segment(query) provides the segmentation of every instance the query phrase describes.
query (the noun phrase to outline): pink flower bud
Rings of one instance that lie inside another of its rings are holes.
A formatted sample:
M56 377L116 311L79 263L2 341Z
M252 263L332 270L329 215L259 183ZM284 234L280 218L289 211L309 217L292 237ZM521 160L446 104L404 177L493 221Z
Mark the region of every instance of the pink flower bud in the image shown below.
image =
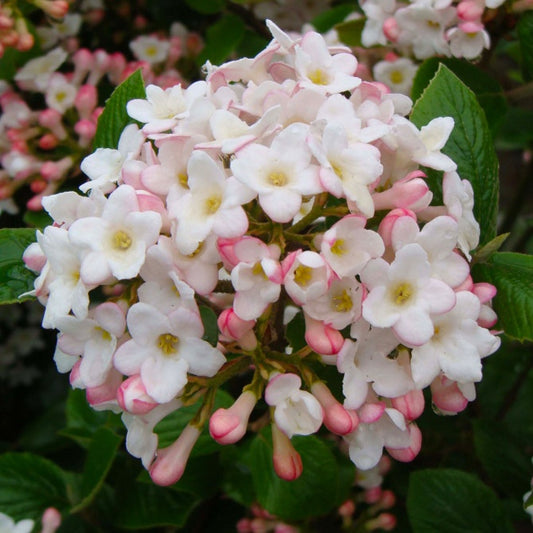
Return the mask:
M274 529L274 533L299 533L300 529L291 525L283 523L277 523Z
M257 340L252 330L256 322L255 320L243 320L234 312L232 308L229 308L222 311L218 318L217 322L220 332L225 336L240 343L242 348L246 350L253 350L257 344Z
M42 524L42 528L41 533L54 533L58 529L61 524L62 520L60 512L54 507L48 507L44 512L41 520Z
M251 525L251 520L248 518L243 518L237 522L236 527L237 533L250 533L252 532Z
M390 490L383 490L382 493L379 503L379 508L382 509L389 509L393 507L396 503L396 498L395 493Z
M476 21L480 20L483 13L483 4L474 0L465 0L456 5L456 12L459 19L466 21Z
M52 17L57 19L61 19L67 14L69 7L69 3L65 0L33 0L33 3Z
M151 477L154 483L161 486L169 486L177 482L182 476L192 449L201 433L199 429L191 425L187 425L179 437L173 444L166 448L158 450L156 459L152 464L149 471Z
M122 382L117 392L117 400L120 406L123 410L135 415L141 415L149 412L159 404L148 395L140 375L134 375Z
M294 448L289 438L273 422L272 427L273 453L273 463L276 474L282 479L288 481L292 481L298 478L301 474L303 470L303 466L300 455Z
M41 211L42 207L42 195L38 194L27 201L26 204L27 209L31 211Z
M116 404L117 392L122 382L122 375L116 370L112 369L109 373L104 383L95 387L88 387L86 390L86 397L89 404L94 408L102 407L107 404Z
M46 263L47 259L46 255L43 252L39 244L35 242L27 247L23 254L22 258L27 268L31 269L35 272L40 272Z
M432 194L427 184L422 177L426 177L424 173L420 171L414 171L402 179L395 182L391 188L379 193L374 193L372 196L376 210L395 209L393 208L408 209L415 211L421 210L428 207L432 198Z
M408 216L416 221L417 217L415 213L408 209L398 208L392 210L384 217L379 226L378 231L384 242L386 246L391 246L391 239L392 229L397 219L404 216Z
M382 489L380 486L376 486L365 490L364 497L364 501L368 504L374 504L378 502L381 498L382 496Z
M446 414L453 415L464 410L468 404L468 400L463 394L455 381L450 380L442 375L434 379L431 385L432 399L434 405L439 409L442 414Z
M39 148L43 150L52 150L56 148L59 143L59 141L56 136L51 133L46 133L39 139L38 144Z
M467 34L475 34L484 30L484 26L481 22L467 21L459 24L458 23L458 28L463 32Z
M30 187L31 191L36 194L39 194L43 192L47 187L47 183L45 180L35 179L35 180L31 182Z
M350 517L354 514L355 510L355 504L353 500L349 499L348 499L339 507L337 511L340 516L345 517Z
M415 389L402 396L392 399L392 406L403 414L407 420L411 421L419 417L423 413L425 402L423 392Z
M397 41L400 33L396 19L394 17L390 17L384 21L383 26L383 32L387 39L393 43Z
M221 408L214 412L210 419L209 426L209 431L212 438L222 445L235 443L245 435L249 417L257 401L254 393L250 391L244 391L229 409Z
M324 413L323 424L332 432L339 435L345 435L354 431L357 426L359 421L357 416L352 416L356 413L349 413L335 398L327 386L322 382L315 382L311 387L311 393L317 398L323 409Z
M59 139L62 140L67 137L67 132L62 124L62 115L57 111L53 109L49 108L40 112L38 118L39 124L43 127L50 129L53 134Z
M489 283L483 282L474 284L471 290L478 298L482 304L490 302L497 294L497 290L495 286Z
M88 119L93 111L96 107L98 102L98 97L96 88L92 85L86 84L79 88L74 101L74 105L78 112L81 118Z
M312 318L304 312L305 324L306 325L305 340L311 349L321 355L336 355L341 349L344 343L344 339L339 331L321 321Z
M23 52L30 50L33 47L34 43L34 38L32 34L28 33L20 33L18 41L16 47L17 50Z
M74 365L71 370L69 377L69 382L72 388L76 389L80 387L82 389L86 387L81 379L79 370L81 363L81 359L79 359Z
M422 442L422 434L420 430L416 424L411 424L408 426L410 439L410 444L407 448L395 449L387 448L388 453L395 459L402 462L409 462L413 460L417 456L420 451Z
M377 402L373 403L367 403L362 406L359 410L359 417L361 422L369 424L373 423L380 419L385 411L386 406L384 402Z
M82 147L86 147L90 144L96 133L96 124L92 121L88 119L82 119L75 124L74 129L75 133L79 136L79 142Z

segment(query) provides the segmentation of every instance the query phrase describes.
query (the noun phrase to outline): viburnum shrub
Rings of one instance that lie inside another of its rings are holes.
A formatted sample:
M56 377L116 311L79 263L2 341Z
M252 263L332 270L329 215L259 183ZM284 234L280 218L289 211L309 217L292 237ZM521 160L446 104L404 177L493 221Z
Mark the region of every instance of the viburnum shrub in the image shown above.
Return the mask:
M256 56L205 67L206 80L167 88L147 85L145 98L133 93L131 77L121 88L130 92L117 146L108 130L108 143L84 159L80 167L89 179L80 188L84 194L69 191L42 198L42 204L55 223L45 228L24 254L25 265L38 273L34 293L45 307L43 327L59 330L54 358L59 372L69 372L72 387L83 389L92 408L123 413L129 453L140 459L155 483L170 486L182 477L189 455L205 426L220 445L236 444L249 430L271 425L274 470L285 481L302 475L302 461L290 438L329 430L361 472L374 468L385 450L397 461L412 461L421 449L422 435L415 421L425 411L423 390L429 387L434 408L444 414L456 414L475 398L475 383L482 379L482 359L496 351L501 341L492 328L498 320L490 304L497 290L490 283L474 282L470 273L471 252L479 245L480 228L473 215L474 196L471 183L458 174L456 162L442 151L454 128L453 117L439 116L419 126L407 117L413 106L408 96L391 93L382 83L361 81L356 57L344 46L329 47L318 32L292 38L270 22L273 41ZM161 447L155 426L172 413L194 404L199 406L175 442ZM238 396L230 407L213 408L217 390L230 385ZM111 127L104 114L98 128Z

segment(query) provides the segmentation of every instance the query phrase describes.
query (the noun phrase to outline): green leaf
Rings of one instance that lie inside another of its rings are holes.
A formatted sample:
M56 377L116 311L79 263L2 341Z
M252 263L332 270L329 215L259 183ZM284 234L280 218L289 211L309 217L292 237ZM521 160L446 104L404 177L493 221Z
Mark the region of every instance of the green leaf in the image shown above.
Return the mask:
M362 46L362 33L367 19L363 17L362 18L354 19L338 24L335 27L339 40L343 43L349 46L354 46L358 47Z
M487 263L476 264L473 271L475 281L484 281L494 284L498 290L497 294L493 301L493 306L498 316L498 326L504 330L506 334L520 341L528 340L533 341L533 256L509 252L495 252Z
M245 24L239 17L231 14L227 14L207 29L205 40L205 47L197 58L197 64L202 65L208 60L214 64L219 64L226 60L231 53L238 45L241 41L245 33Z
M455 126L442 152L450 157L457 163L459 177L470 181L474 191L474 214L481 227L480 245L485 244L496 236L496 226L498 207L498 163L491 136L485 116L472 91L461 82L445 65L441 64L436 74L414 106L411 117L412 122L419 128L427 124L434 118L448 116L454 118Z
M525 82L533 80L533 12L529 11L520 15L517 27L517 34L520 42L521 60L522 74Z
M344 3L322 12L313 18L311 23L318 33L324 33L330 30L334 26L342 22L348 15L354 11L354 7L352 3Z
M449 469L429 469L415 472L410 476L407 500L407 511L414 533L511 533L513 529L504 513L500 503L494 492L473 475L459 470Z
M521 498L524 492L524 487L528 486L533 473L530 458L519 446L501 421L486 420L478 419L473 422L474 436L474 442L477 456L495 487L508 497L511 496L517 499Z
M2 57L0 57L0 80L5 80L11 83L18 69L20 68L30 60L43 55L38 39L35 39L35 44L30 50L22 52L10 47L6 48ZM36 36L35 29L27 20L29 32Z
M109 148L116 149L121 134L125 127L130 124L136 122L127 114L126 107L127 102L133 99L142 99L146 97L144 83L140 69L131 75L115 89L106 103L104 110L98 120L97 129L93 144L93 149L102 148Z
M78 512L88 506L93 500L102 486L115 458L117 450L122 440L123 439L107 428L101 427L94 435L92 442L89 446L80 486L81 500L71 510L72 513Z
M202 404L202 398L195 403L196 404L180 408L170 414L157 424L154 431L159 435L159 447L166 447L173 443L179 436L185 427L195 415ZM220 445L213 440L206 429L204 429L192 451L191 456L195 457L216 452L220 449ZM227 408L233 404L234 400L231 395L220 389L216 393L214 405L214 410L222 407Z
M111 426L117 425L122 426L119 416L109 412L97 411L91 408L87 401L84 391L79 389L70 390L66 406L67 428L59 432L62 435L70 438L86 449L90 446L95 435L100 428L106 425Z
M159 487L152 484L138 483L132 483L126 486L119 487L117 491L117 500L115 508L114 525L118 527L135 530L167 526L182 527L186 522L188 517L200 500L192 494L170 490L164 487Z
M221 449L220 457L223 469L223 474L222 487L225 495L246 507L250 507L257 498L255 493L251 471L249 466L250 462L249 456L250 452L251 439L244 439L236 445L232 446L226 446Z
M499 235L477 250L473 256L472 260L472 264L477 263L482 263L487 261L493 254L499 250L509 236L509 233Z
M204 327L204 334L202 339L208 342L213 346L216 347L218 340L218 336L219 332L217 322L217 316L215 312L210 308L206 306L201 306L199 307L201 319Z
M255 490L259 504L273 514L283 519L292 520L299 520L328 513L337 505L337 491L339 487L339 467L333 454L326 444L315 436L293 437L292 442L302 459L303 471L299 478L291 482L280 479L276 474L273 467L272 457L273 451L269 427L258 434L251 445L249 460L249 467L251 471Z
M305 335L305 320L302 312L298 312L292 319L288 324L286 330L286 338L293 350L293 352L298 350L306 346Z
M27 453L6 453L0 457L0 510L10 516L16 521L26 518L39 519L46 508L52 506L61 511L68 506L67 489L64 472L56 465L50 461L39 456Z
M200 13L205 14L212 14L220 12L224 8L225 4L225 0L186 0L186 4L192 9Z
M444 64L448 68L467 86L474 92L480 105L485 113L490 128L493 135L499 129L505 117L507 110L507 102L500 84L492 77L470 62L454 58L430 58L423 62L419 68L413 82L411 97L415 102L419 98L438 70L440 64Z
M505 115L503 123L499 131L496 141L498 150L516 150L528 148L533 145L533 129L531 125L533 122L533 111L529 109L514 107L510 107Z
M53 220L47 212L43 211L29 211L29 210L24 213L23 220L26 225L42 230L46 227L53 224Z
M33 283L36 276L33 272L26 268L22 260L22 256L26 248L32 243L36 241L36 233L35 229L23 228L9 229L0 229L0 304L18 303L33 298L32 296L21 296L22 294L34 289Z

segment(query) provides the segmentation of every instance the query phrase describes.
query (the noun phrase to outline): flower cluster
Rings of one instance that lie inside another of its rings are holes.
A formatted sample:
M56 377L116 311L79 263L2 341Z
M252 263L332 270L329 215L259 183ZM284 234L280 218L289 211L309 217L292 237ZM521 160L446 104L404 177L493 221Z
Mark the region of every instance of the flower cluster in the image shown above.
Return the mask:
M132 40L131 47L135 60L128 60L122 52L108 52L102 49L91 51L80 46L77 35L84 20L81 14L73 13L65 16L62 22L36 28L42 47L49 51L26 62L15 74L16 88L0 80L0 105L2 112L0 120L0 206L7 210L16 211L16 206L12 199L17 190L24 186L29 186L33 195L26 204L29 210L42 210L41 198L57 191L65 180L79 176L79 163L89 152L96 130L98 117L101 112L102 95L109 85L115 87L140 67L146 80L164 87L188 83L177 69L178 60L197 55L202 45L200 38L178 23L173 24L168 37L143 35Z
M463 0L459 1L445 0L416 0L405 2L398 2L394 0L365 0L361 4L366 17L366 21L362 35L362 44L366 47L377 45L392 45L406 55L413 55L418 59L424 59L436 55L463 57L467 59L476 59L490 44L490 37L486 30L483 18L487 10L496 8L503 4L503 0Z
M421 448L421 433L414 421L424 410L423 389L430 386L434 405L443 413L457 413L475 396L474 383L482 379L481 359L497 350L500 340L489 330L497 320L489 304L495 292L493 285L472 282L468 260L478 243L479 227L473 217L473 194L469 182L458 177L455 163L441 151L454 127L451 117L439 117L420 129L406 118L412 104L408 97L388 92L381 83L362 82L355 74L358 60L344 47L329 47L315 31L294 39L269 22L274 39L258 56L206 67L207 79L183 88L148 85L145 98L127 103L128 115L143 125L126 126L117 149L100 148L83 160L82 169L90 179L80 187L88 195L66 192L43 198L43 205L54 221L25 252L26 265L39 273L34 293L46 307L42 326L59 330L55 361L60 372L69 372L72 386L84 389L93 408L119 411L128 430L126 445L131 454L140 458L157 484L170 485L180 478L189 454L209 417L210 435L221 444L235 443L246 434L249 418L263 393L272 422L273 457L276 473L289 481L302 473L302 460L290 442L291 436L315 434L322 426L342 437L353 462L363 471L375 467L385 449L398 461L411 461ZM170 413L203 397L205 401L176 442L160 450L155 425ZM213 392L232 377L252 378L233 405L212 412ZM434 205L421 165L443 172L443 205ZM344 396L337 399L320 376L320 365L335 366ZM205 338L206 318L198 303L216 312L219 337L212 345ZM301 323L301 338L293 333Z

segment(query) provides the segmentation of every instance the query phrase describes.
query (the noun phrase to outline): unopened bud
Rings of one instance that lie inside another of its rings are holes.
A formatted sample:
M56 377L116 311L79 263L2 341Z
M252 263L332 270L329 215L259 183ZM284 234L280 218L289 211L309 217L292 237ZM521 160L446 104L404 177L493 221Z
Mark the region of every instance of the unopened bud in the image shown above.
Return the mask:
M273 458L274 470L281 479L288 481L292 481L300 477L303 470L303 466L301 458L299 454L294 448L289 438L273 422L272 426Z

